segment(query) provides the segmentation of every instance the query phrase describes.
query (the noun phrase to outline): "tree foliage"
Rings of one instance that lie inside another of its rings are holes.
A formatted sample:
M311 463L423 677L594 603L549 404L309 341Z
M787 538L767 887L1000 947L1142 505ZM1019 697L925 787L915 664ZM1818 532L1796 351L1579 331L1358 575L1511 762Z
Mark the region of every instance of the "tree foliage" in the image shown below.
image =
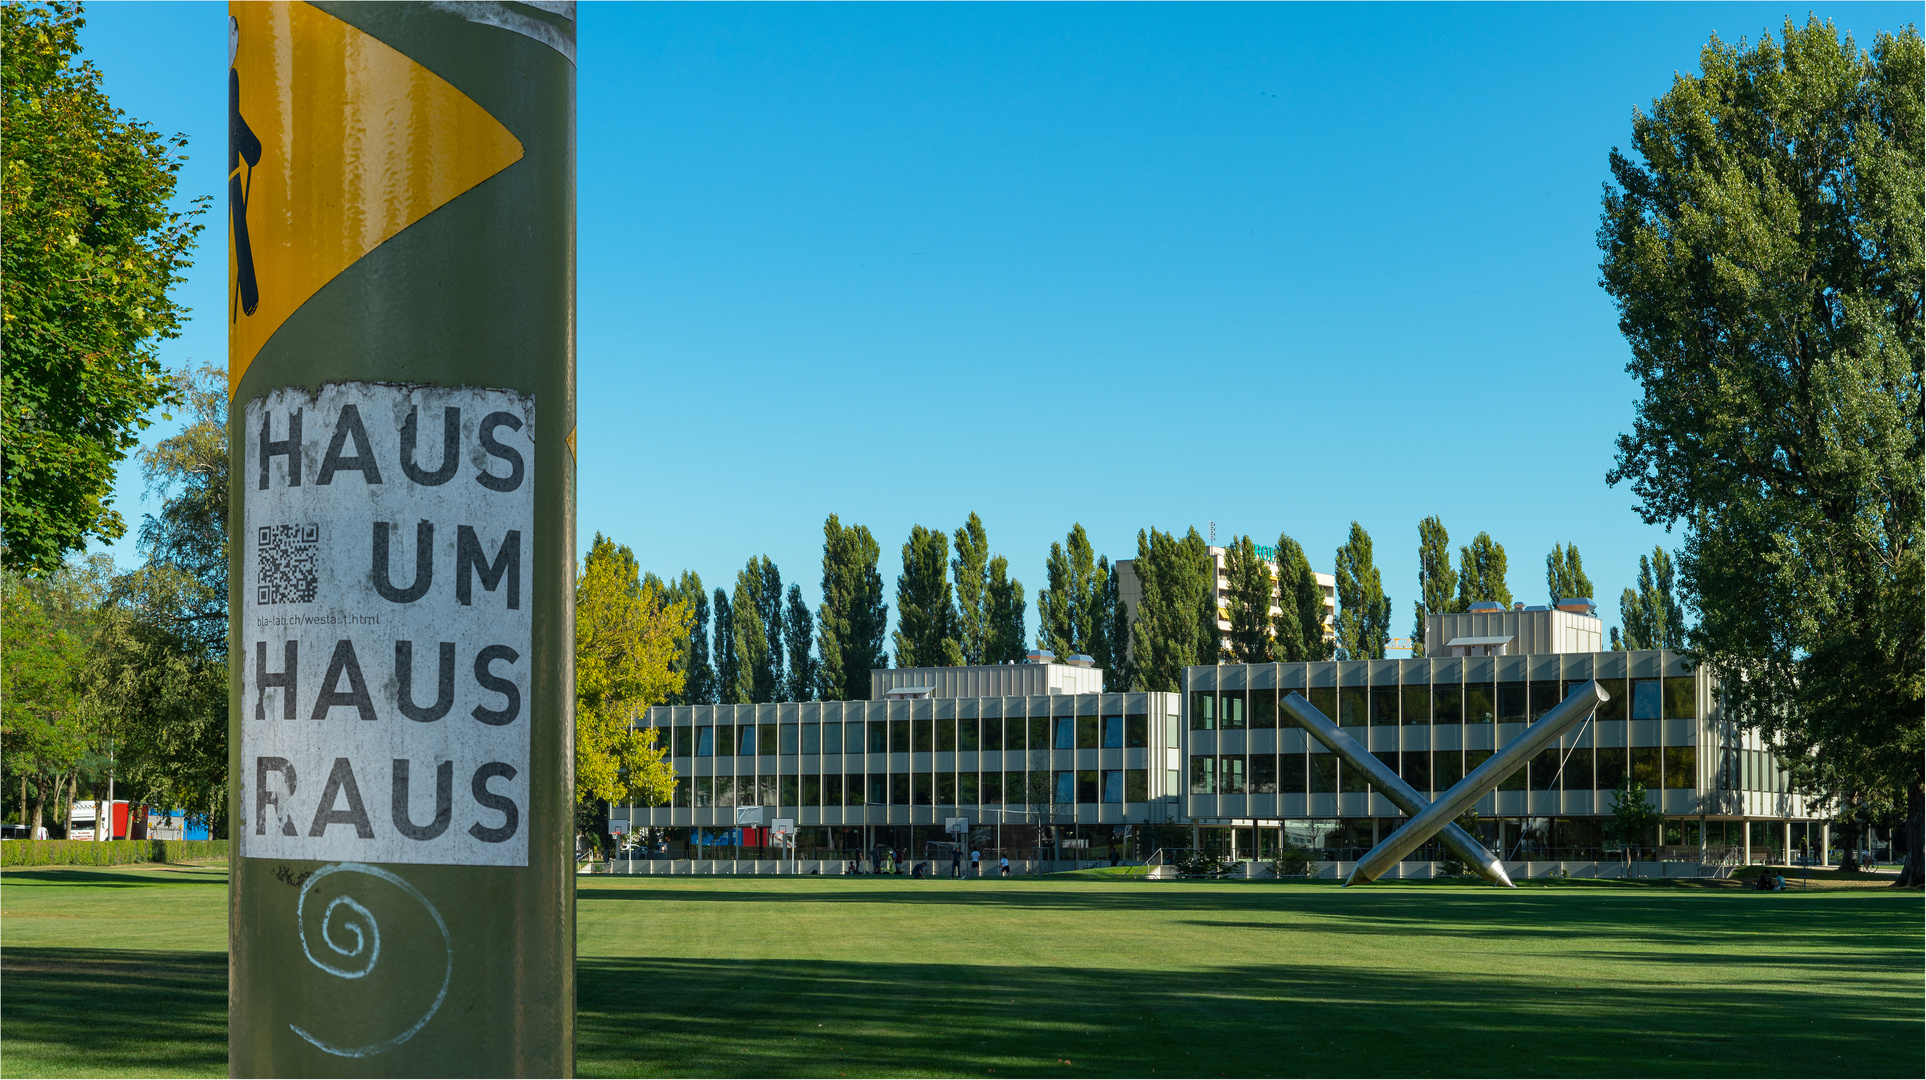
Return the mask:
M780 593L772 605L766 594L776 569L766 557L752 558L738 575L730 603L732 640L736 655L734 685L728 689L728 700L735 703L760 703L773 701L779 691L778 657L781 643L772 637L765 613L773 607L780 611Z
M716 702L716 674L710 662L709 624L710 602L700 576L693 571L684 571L673 585L666 588L672 602L683 603L690 612L687 628L678 640L674 669L683 676L683 686L674 699L681 704L711 704Z
M1674 571L1672 559L1661 547L1656 546L1650 556L1641 556L1636 589L1624 589L1620 599L1620 611L1623 636L1620 643L1624 649L1684 649L1686 638L1683 613L1674 596Z
M736 642L736 623L729 594L719 587L713 591L713 611L714 623L712 652L715 670L716 702L726 704L741 704L748 700L742 693L741 661Z
M989 663L991 625L988 565L990 556L986 530L978 514L971 512L965 524L953 533L954 556L951 561L955 603L955 635L964 665L978 665Z
M821 603L817 621L818 654L822 665L821 687L823 700L863 700L869 697L869 671L888 666L883 648L889 615L877 566L880 550L869 530L860 524L844 527L834 513L826 519Z
M1260 556L1252 539L1246 535L1235 539L1226 551L1226 575L1228 582L1227 614L1230 627L1225 643L1227 654L1233 663L1270 663L1274 658L1271 611L1274 583L1271 564Z
M4 566L35 574L52 573L90 538L116 539L126 528L110 501L117 466L136 445L153 407L175 399L155 352L159 341L177 336L182 309L168 295L187 265L206 196L184 211L170 209L186 139L164 137L111 106L93 63L79 59L80 5L0 5L0 342L0 503L4 508Z
M950 566L948 537L941 531L914 525L909 539L902 547L903 568L896 585L898 628L893 635L897 667L959 666L964 660L957 633L957 619L949 576Z
M804 600L799 586L792 584L788 589L783 625L783 645L786 653L787 701L813 701L817 692L820 665L812 653L814 622L812 614Z
M1279 659L1288 662L1331 659L1334 644L1327 629L1325 595L1301 546L1287 534L1280 534L1276 547L1280 577L1281 609L1273 632Z
M1922 342L1923 62L1919 31L1879 36L1869 53L1815 18L1735 48L1714 38L1701 52L1701 74L1676 76L1669 92L1633 118L1631 154L1613 151L1599 234L1602 284L1616 303L1642 397L1607 480L1629 483L1647 522L1685 525L1678 577L1683 602L1700 614L1690 645L1721 679L1729 715L1773 739L1802 789L1839 800L1882 799L1907 805L1906 882L1920 883L1926 772L1922 767L1923 656L1922 565Z
M1115 631L1116 587L1107 557L1096 555L1082 524L1074 524L1063 543L1053 542L1046 564L1047 586L1038 592L1039 631L1036 638L1039 647L1053 651L1060 661L1078 654L1090 655L1097 666L1112 673L1116 659L1111 637Z
M1216 567L1207 544L1193 526L1183 538L1153 529L1140 531L1133 565L1142 593L1136 617L1131 627L1133 660L1138 689L1156 691L1180 691L1184 667L1217 662L1219 652L1215 592Z
M1576 543L1566 544L1555 544L1546 561L1546 578L1550 604L1554 606L1564 599L1593 597L1593 584L1583 570L1581 557Z
M686 633L690 614L686 602L672 601L653 575L643 581L632 550L597 533L584 560L576 585L576 655L575 794L578 805L596 800L661 805L673 791L674 770L652 727L637 727L635 721L649 707L668 700L683 687L684 675L673 667L679 639Z
M1454 598L1458 577L1451 567L1449 535L1440 518L1434 515L1422 519L1419 524L1419 571L1420 599L1414 603L1413 657L1424 657L1427 648L1426 631L1428 615L1448 613L1458 610Z
M1024 585L1009 574L1008 559L1001 555L995 555L988 564L988 624L985 663L997 663L1021 661L1027 653L1026 615L1027 607Z
M1470 545L1460 547L1458 578L1458 591L1455 610L1464 611L1474 602L1495 602L1508 609L1514 600L1507 584L1507 558L1503 546L1494 542L1487 532L1480 531Z
M1383 659L1390 631L1391 603L1383 590L1379 572L1374 564L1371 538L1358 522L1353 520L1346 543L1336 550L1335 567L1339 607L1337 637L1348 659Z

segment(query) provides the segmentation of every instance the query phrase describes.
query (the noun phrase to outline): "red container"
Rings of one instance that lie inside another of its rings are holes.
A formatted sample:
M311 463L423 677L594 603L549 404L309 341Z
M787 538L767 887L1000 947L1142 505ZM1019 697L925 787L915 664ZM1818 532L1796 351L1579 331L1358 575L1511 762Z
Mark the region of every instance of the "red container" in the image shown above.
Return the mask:
M128 835L129 817L129 802L125 800L114 800L111 805L112 809L111 819L113 839L126 839Z

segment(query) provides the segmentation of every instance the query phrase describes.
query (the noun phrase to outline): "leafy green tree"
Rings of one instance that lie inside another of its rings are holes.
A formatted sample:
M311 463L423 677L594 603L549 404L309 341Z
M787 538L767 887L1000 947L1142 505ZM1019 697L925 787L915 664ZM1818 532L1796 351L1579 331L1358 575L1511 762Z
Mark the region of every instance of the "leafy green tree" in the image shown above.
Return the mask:
M228 401L225 371L208 366L177 378L179 394L190 414L183 431L140 452L148 488L165 496L159 513L146 517L139 532L145 564L115 580L92 659L115 753L117 786L136 800L205 811L218 830L226 814L228 759Z
M814 700L817 690L819 675L819 663L811 652L814 634L813 617L804 600L799 586L792 584L788 590L785 616L783 626L784 645L787 653L787 700L804 701Z
M0 303L0 504L4 509L4 566L35 574L52 573L91 537L113 540L126 529L110 502L117 464L136 446L153 407L177 400L156 355L158 342L176 336L183 312L168 295L187 265L207 196L180 213L171 209L185 137L166 138L111 106L92 62L78 59L81 7L63 4L0 6Z
M683 676L673 668L679 638L687 632L688 608L671 600L653 575L643 581L632 550L597 533L576 582L576 661L575 796L577 803L633 801L655 806L666 802L673 788L674 772L653 727L637 727L635 720L645 709L665 701L682 689Z
M951 562L955 601L955 634L964 664L979 665L987 662L991 632L988 562L990 556L985 528L979 516L973 511L964 525L956 530L953 536L955 555Z
M0 571L0 616L6 631L0 638L0 747L9 771L31 791L31 814L23 791L22 819L31 831L39 829L49 803L62 820L61 809L71 798L84 758L99 745L104 720L89 677L111 571L111 562L105 556L64 564L37 581L10 571Z
M1419 571L1420 599L1415 602L1412 656L1423 657L1426 653L1426 632L1428 615L1432 613L1448 613L1458 610L1453 598L1459 576L1451 569L1449 535L1440 518L1434 515L1422 519L1419 524Z
M1383 659L1389 635L1391 612L1390 600L1383 591L1379 573L1374 564L1371 538L1358 522L1353 520L1347 542L1337 549L1335 568L1339 606L1338 623L1338 641L1349 659Z
M1133 660L1141 690L1180 691L1184 667L1216 663L1219 653L1215 591L1216 567L1207 544L1193 526L1183 538L1153 529L1139 533L1136 557L1133 564L1142 592L1136 618L1131 627Z
M740 704L749 701L743 690L742 665L735 635L736 621L729 596L722 588L716 588L713 595L714 620L713 651L716 676L717 702L724 704Z
M1259 556L1255 543L1246 535L1233 540L1226 553L1226 575L1229 583L1228 610L1229 630L1226 641L1228 655L1235 663L1268 663L1274 660L1271 609L1274 585L1270 563Z
M1921 336L1925 65L1918 30L1878 37L1869 53L1813 18L1736 48L1714 39L1701 51L1701 75L1679 75L1647 114L1634 114L1631 154L1613 151L1599 234L1602 283L1617 305L1642 395L1607 481L1630 484L1646 522L1685 525L1679 577L1681 600L1699 614L1691 649L1721 679L1727 717L1757 729L1776 745L1801 789L1841 803L1879 797L1907 807L1902 884L1921 885L1926 809L1926 672L1926 596L1922 590L1923 345Z
M1657 828L1663 820L1663 814L1649 801L1647 789L1642 782L1626 777L1612 794L1611 815L1606 824L1608 836L1624 847L1629 850L1647 845L1655 838Z
M751 573L757 575L756 608L762 622L769 655L762 669L757 671L757 686L768 688L769 696L759 700L772 701L782 698L789 683L785 670L785 606L781 576L775 564L766 555L753 560Z
M711 704L716 702L716 673L710 662L709 628L710 606L707 593L699 575L693 571L684 571L673 585L666 588L672 602L684 603L690 613L687 631L680 636L674 667L684 678L682 690L673 699L680 704Z
M1334 646L1327 631L1325 596L1307 557L1298 543L1286 534L1280 534L1276 547L1282 584L1281 591L1289 600L1279 604L1282 609L1274 630L1280 660L1295 662L1331 659ZM1284 626L1286 619L1295 624L1291 627Z
M1063 543L1053 543L1046 565L1047 587L1039 591L1037 600L1040 624L1037 639L1039 647L1053 651L1060 660L1076 654L1090 655L1098 665L1108 669L1113 654L1109 639L1114 618L1110 568L1107 558L1097 556L1082 525L1075 523Z
M822 693L824 700L865 700L869 698L869 670L888 666L883 648L889 615L877 566L880 549L867 528L856 524L845 528L833 513L826 520L821 607L817 619L818 650L822 665Z
M1592 598L1592 583L1583 570L1581 558L1576 543L1565 545L1556 544L1546 560L1547 572L1547 587L1550 598L1549 603L1555 606L1560 600L1574 598Z
M1023 660L1027 654L1026 612L1027 606L1024 587L1020 581L1009 576L1008 559L998 554L990 560L988 567L988 626L984 663L1013 662Z
M1128 609L1120 594L1120 571L1100 559L1104 575L1104 585L1099 607L1094 619L1100 622L1107 621L1107 629L1100 644L1101 651L1092 655L1105 672L1104 689L1108 692L1126 692L1136 685L1135 665L1130 650L1130 618Z
M1684 650L1687 638L1682 611L1674 596L1674 569L1671 556L1656 545L1650 556L1641 556L1636 591L1628 588L1622 592L1620 600L1621 621L1624 628L1622 642L1625 649L1663 649Z
M732 637L737 656L736 685L731 694L732 700L742 703L760 703L773 701L779 689L773 657L781 643L772 641L762 614L767 605L763 595L766 559L752 558L738 576L731 600Z
M1506 582L1507 560L1503 546L1494 542L1487 532L1480 531L1470 545L1460 547L1456 611L1465 611L1473 602L1495 602L1508 609L1514 600Z
M898 629L893 635L898 667L957 666L964 660L956 634L956 618L949 579L949 542L945 533L916 524L902 549L903 569L896 586Z

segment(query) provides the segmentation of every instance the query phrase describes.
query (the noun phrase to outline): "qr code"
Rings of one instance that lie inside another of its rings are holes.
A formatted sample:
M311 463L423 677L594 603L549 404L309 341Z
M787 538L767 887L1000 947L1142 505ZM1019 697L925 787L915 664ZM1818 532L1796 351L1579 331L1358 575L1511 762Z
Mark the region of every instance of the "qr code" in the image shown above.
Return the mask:
M315 599L318 591L317 555L318 551L318 524L261 526L258 530L258 604L309 603Z

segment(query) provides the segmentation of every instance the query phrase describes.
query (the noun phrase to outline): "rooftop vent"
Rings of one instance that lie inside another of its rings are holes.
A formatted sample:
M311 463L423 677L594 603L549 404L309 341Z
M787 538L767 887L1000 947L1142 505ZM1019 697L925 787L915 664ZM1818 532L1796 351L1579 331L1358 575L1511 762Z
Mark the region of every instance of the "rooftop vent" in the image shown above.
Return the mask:
M1591 598L1584 597L1580 598L1566 598L1558 600L1556 605L1557 609L1566 612L1590 616L1596 616L1596 605Z
M1477 601L1470 604L1467 610L1471 613L1488 613L1503 612L1504 606L1494 601Z
M1028 663L1039 664L1050 664L1056 662L1054 653L1050 650L1041 649L1034 650L1027 654Z
M1086 668L1090 668L1094 667L1094 657L1087 654L1078 653L1073 655L1064 662L1071 666Z

